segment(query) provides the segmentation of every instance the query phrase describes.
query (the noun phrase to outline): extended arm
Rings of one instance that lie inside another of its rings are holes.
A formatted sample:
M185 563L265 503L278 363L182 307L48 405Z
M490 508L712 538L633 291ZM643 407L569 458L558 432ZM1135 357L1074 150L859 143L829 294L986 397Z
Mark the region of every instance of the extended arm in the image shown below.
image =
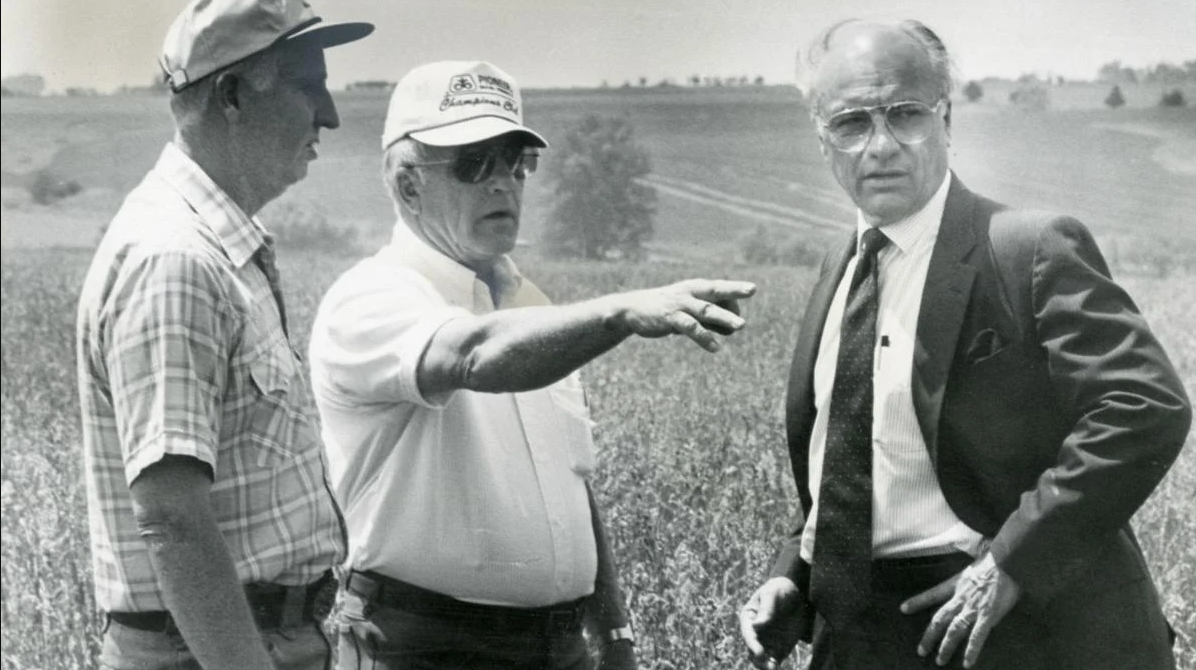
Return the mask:
M459 389L498 393L525 391L543 387L561 379L631 336L656 337L682 333L712 352L719 346L712 329L728 334L741 328L745 321L734 312L735 301L752 296L755 286L744 282L691 280L661 288L614 294L571 305L529 307L503 310L480 316L456 318L445 323L432 338L420 362L417 377L421 393L428 396Z

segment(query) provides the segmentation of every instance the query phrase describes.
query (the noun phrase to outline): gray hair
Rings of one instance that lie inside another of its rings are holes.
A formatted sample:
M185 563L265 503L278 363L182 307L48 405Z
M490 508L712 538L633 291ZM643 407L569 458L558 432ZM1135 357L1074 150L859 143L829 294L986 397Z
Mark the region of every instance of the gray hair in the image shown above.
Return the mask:
M171 111L180 132L186 133L203 122L212 105L216 81L221 74L230 73L239 75L254 91L263 92L271 90L278 83L281 60L276 49L266 49L214 72L171 95L170 102Z
M384 184L397 212L401 215L401 199L399 193L399 177L403 174L411 174L418 182L423 183L422 176L418 176L416 165L441 160L447 160L452 157L452 148L428 145L408 136L398 140L385 149L382 162Z
M916 42L923 50L929 62L939 86L939 93L942 98L948 98L954 87L953 75L955 66L943 42L935 32L921 22L914 20L905 20L898 22L878 22L877 25L886 25L897 28ZM797 79L799 88L810 105L811 116L816 115L817 105L812 103L815 93L813 84L819 67L830 49L836 33L842 28L853 25L871 23L863 20L854 18L837 22L821 32L804 51L799 51L797 55Z

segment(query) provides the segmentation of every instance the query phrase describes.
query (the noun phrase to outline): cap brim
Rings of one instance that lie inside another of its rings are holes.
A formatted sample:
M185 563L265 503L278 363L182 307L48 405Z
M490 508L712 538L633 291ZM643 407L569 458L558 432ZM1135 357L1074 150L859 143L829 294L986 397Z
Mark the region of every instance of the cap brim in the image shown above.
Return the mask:
M319 24L319 18L317 21L302 27L296 32L285 36L288 41L299 40L314 40L324 48L334 47L361 39L372 33L376 27L372 24L367 22L353 22L325 25Z
M542 136L527 127L516 124L507 119L493 116L473 118L434 128L410 133L410 137L424 144L435 146L459 146L487 140L505 134L515 132L525 135L533 146L547 149L548 143Z

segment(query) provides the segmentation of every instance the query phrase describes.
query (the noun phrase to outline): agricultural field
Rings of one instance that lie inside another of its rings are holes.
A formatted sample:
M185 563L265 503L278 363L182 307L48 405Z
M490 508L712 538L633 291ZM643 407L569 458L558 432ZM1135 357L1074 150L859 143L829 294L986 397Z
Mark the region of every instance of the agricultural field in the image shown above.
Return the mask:
M613 536L638 635L642 668L653 670L748 669L736 631L735 611L763 578L776 546L795 518L796 500L782 434L783 384L813 272L810 268L759 267L738 263L736 238L760 225L819 240L851 225L851 210L826 171L795 93L785 88L740 91L582 91L529 93L529 121L553 141L586 112L627 116L652 156L660 206L654 251L663 263L567 263L535 257L534 247L520 252L527 274L560 302L698 275L755 280L761 291L747 306L748 327L714 356L682 341L630 342L583 370L595 414L600 461L595 481ZM94 99L6 100L3 115L3 259L0 263L0 416L3 544L0 666L15 669L93 668L99 631L91 589L73 349L75 299L99 229L150 165L171 130L161 98ZM1196 209L1196 111L1131 106L1114 112L1086 105L1030 116L995 105L956 105L953 164L969 187L1008 202L1072 212L1092 226L1123 281L1169 351L1191 395L1196 391L1196 229L1189 218ZM320 211L336 224L358 226L376 240L394 219L378 178L378 136L386 100L383 96L338 96L344 128L327 134L309 179L284 196L288 202ZM1170 619L1179 633L1180 670L1196 668L1196 455L1190 442L1166 480L1133 519ZM295 332L304 340L322 293L353 256L292 249L281 260ZM44 206L31 201L29 183L41 171L81 185L81 192ZM533 241L549 210L550 192L543 181L532 181L525 206L528 239Z

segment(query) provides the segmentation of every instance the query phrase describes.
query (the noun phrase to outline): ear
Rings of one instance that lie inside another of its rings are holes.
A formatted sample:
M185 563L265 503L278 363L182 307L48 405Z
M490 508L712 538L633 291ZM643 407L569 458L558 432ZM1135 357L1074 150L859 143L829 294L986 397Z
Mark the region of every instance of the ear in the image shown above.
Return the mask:
M214 83L214 101L224 116L230 120L236 120L240 113L241 79L235 74L226 72L219 75Z
M415 214L419 214L421 210L420 205L420 186L408 170L401 170L396 177L397 181L396 190L399 199L403 207Z

